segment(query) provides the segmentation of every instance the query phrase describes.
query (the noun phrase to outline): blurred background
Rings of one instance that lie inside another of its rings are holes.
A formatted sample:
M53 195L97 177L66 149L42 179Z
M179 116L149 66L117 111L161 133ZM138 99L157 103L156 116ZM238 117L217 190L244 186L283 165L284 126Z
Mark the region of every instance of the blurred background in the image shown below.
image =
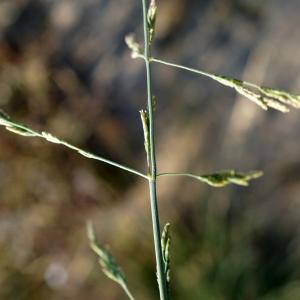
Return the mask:
M157 101L156 128L158 164L160 171L188 171L199 174L230 168L242 171L262 169L266 176L253 182L249 188L232 186L221 189L214 189L190 179L180 178L160 178L158 186L159 205L162 225L171 221L172 241L171 299L200 300L291 300L300 299L300 153L300 111L284 114L274 111L264 112L254 104L212 81L178 70L155 64L153 75ZM62 147L39 140L14 135L0 128L0 300L96 299L119 300L127 298L121 289L102 274L96 258L89 248L84 223L90 218L94 223L99 241L110 246L127 276L131 290L138 300L158 299L147 184L141 179L109 166L86 159ZM0 107L15 119L40 130L46 130L90 151L145 172L143 137L138 110L145 108L145 73L142 61L132 60L123 37L133 31L142 42L141 1L121 0L0 0ZM155 56L171 61L293 92L300 94L299 18L300 2L296 0L261 1L257 0L159 0Z

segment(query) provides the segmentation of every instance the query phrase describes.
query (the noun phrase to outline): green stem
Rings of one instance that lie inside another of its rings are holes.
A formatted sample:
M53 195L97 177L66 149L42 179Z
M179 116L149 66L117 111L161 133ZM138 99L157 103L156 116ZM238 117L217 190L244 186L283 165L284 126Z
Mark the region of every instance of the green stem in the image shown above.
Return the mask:
M144 41L144 57L146 70L147 82L147 99L149 119L149 147L150 151L149 182L149 188L151 208L152 223L153 227L153 232L155 251L156 262L157 276L159 288L160 298L162 300L167 300L168 298L167 282L164 270L164 266L161 243L161 237L159 217L157 201L156 184L156 164L155 149L154 126L153 113L152 92L151 69L150 61L151 55L151 49L149 32L149 28L147 20L147 5L146 0L142 0L143 8Z

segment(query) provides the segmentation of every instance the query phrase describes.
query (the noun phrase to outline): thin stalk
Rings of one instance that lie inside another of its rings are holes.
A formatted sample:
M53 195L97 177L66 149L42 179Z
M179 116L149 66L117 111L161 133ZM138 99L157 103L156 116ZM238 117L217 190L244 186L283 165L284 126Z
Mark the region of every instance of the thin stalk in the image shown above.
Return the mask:
M220 75L218 75L193 68L184 66L182 65L169 62L152 57L149 61L165 65L184 70L201 75L218 81L220 79ZM256 88L260 88L258 85L245 81L242 82L250 87ZM142 56L138 56L139 58L143 58Z
M154 62L165 65L188 71L202 75L207 77L214 78L214 75L210 73L196 69L192 68L177 64L169 62L155 58L152 57L151 60L151 62Z
M180 176L189 177L199 180L199 175L197 175L189 173L161 173L157 174L157 177L161 176L159 177L161 177L165 176L163 177L172 176Z
M157 203L156 182L156 162L155 149L154 126L153 114L152 91L151 68L150 60L151 56L151 51L149 26L147 20L147 5L146 0L142 0L143 10L144 43L144 58L146 70L147 82L147 99L149 119L149 148L150 152L149 179L149 191L150 195L151 211L155 252L156 261L157 277L159 288L160 300L167 300L168 298L167 282L164 270L164 266L162 250L161 243L161 235L159 217L158 207Z
M81 150L81 149L68 143L65 143L64 141L63 145L67 147L77 151L81 154L82 154L85 152L88 154L88 158L100 161L107 164L123 170L147 179L148 177L144 174L134 169L123 165L114 161L112 161L110 160L85 151L83 153Z

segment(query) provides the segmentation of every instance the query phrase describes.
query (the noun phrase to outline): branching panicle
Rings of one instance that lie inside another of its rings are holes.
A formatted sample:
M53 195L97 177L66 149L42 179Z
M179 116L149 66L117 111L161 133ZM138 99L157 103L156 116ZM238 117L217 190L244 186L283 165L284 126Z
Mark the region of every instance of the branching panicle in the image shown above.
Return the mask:
M297 95L276 89L262 87L252 83L225 76L219 75L196 69L169 62L152 57L150 62L153 62L184 70L198 74L202 76L208 77L218 82L223 85L234 89L240 94L252 101L259 106L264 110L268 110L268 108L272 108L279 111L284 113L289 112L290 108L300 109L300 95Z
M0 111L0 126L4 126L7 130L19 135L27 137L36 137L41 138L49 142L62 145L68 148L76 151L83 156L92 159L97 160L116 167L126 171L137 175L146 179L148 179L147 175L145 175L133 169L120 164L102 157L96 155L88 152L73 145L63 140L56 137L49 133L44 131L40 132L34 130L22 124L12 121L10 117L2 111Z

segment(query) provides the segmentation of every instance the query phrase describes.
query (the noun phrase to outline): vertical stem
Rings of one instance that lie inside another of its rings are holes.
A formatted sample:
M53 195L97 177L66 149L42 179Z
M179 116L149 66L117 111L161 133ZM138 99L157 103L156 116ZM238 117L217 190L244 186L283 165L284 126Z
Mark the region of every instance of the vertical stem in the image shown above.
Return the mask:
M144 36L144 53L146 70L147 82L147 99L149 119L149 146L150 150L149 175L149 186L151 209L152 222L153 228L153 232L155 251L156 262L157 278L159 287L160 299L163 300L168 300L168 293L165 274L164 270L164 266L161 243L161 237L159 217L157 201L156 186L156 179L157 175L156 168L155 145L153 112L152 93L151 70L150 60L151 56L151 47L149 37L149 28L147 20L147 5L146 0L142 0L143 6L143 14Z
M166 281L166 278L164 270L164 264L162 255L161 240L161 236L159 220L156 191L156 182L153 180L149 180L149 186L151 206L151 211L153 230L154 243L155 249L156 265L157 277L159 288L160 299L163 300L167 300L168 298L168 293Z

